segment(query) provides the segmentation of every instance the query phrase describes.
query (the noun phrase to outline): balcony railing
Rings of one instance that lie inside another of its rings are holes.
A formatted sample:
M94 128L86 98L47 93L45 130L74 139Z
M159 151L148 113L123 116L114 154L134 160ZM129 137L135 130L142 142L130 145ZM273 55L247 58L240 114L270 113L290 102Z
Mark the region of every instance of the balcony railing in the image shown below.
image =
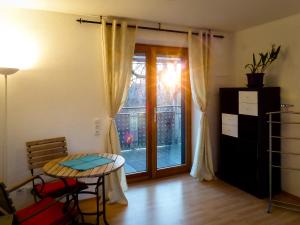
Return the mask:
M122 150L126 150L142 148L146 148L146 107L123 107L121 111L116 118L116 122L118 130L120 142ZM175 106L172 105L168 106L157 106L157 145L162 146L181 143L181 106L177 105Z

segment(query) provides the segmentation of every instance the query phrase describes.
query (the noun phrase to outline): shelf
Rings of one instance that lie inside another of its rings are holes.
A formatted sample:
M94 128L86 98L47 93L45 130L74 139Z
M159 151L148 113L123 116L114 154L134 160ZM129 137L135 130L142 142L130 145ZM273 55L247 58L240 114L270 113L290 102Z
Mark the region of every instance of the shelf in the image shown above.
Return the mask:
M296 168L291 168L278 166L276 165L272 165L273 168L278 168L282 169L287 170L300 171L300 169Z
M289 152L275 151L270 151L273 153L283 154L290 155L299 155L300 157L300 153L293 153ZM267 152L270 152L268 149Z
M291 114L295 114L300 115L300 112L288 111L278 111L274 112L269 112L265 114L269 115L272 114L270 115L277 114L288 114L286 113Z
M264 198L268 196L268 179L267 175L268 169L268 158L266 153L268 140L268 128L266 112L280 110L280 87L271 87L269 88L230 88L220 89L219 95L220 97L220 119L219 124L221 129L219 133L220 137L220 163L223 179L244 190L249 193L258 197ZM275 182L273 187L276 191L280 189L280 172L274 168L273 178ZM280 141L275 140L273 144L272 150L280 150ZM273 135L280 135L280 129L274 129ZM273 120L280 121L280 115L273 116ZM237 169L232 170L232 166L238 161ZM297 121L297 117L293 120ZM278 127L281 125L273 125ZM233 134L238 133L238 135ZM292 133L291 135L296 135Z
M269 149L266 151L268 152L270 157L269 166L269 172L270 184L269 182L270 193L272 193L272 172L273 168L278 168L280 172L284 170L291 171L299 171L300 173L300 168L294 168L281 166L281 163L277 163L280 165L276 165L272 164L276 162L272 161L272 153L283 155L287 155L300 156L300 153L292 152L290 152L291 150L286 149L286 152L285 152L281 150L272 150L272 139L279 139L281 143L285 140L300 140L300 137L296 137L280 136L272 135L272 126L273 124L282 125L295 125L300 124L297 120L299 120L299 117L295 118L291 117L289 119L285 119L285 120L289 120L290 119L292 121L282 121L284 120L278 121L281 119L277 118L273 118L276 120L272 120L272 114L280 116L284 114L286 115L290 114L296 115L300 115L300 112L288 111L282 111L266 113L269 115L269 119L267 122L269 125ZM270 195L268 212L271 213L272 211L272 206L274 206L298 212L300 212L300 204L298 203L287 202L273 199L272 195Z
M300 138L296 137L290 137L276 136L271 136L272 138L283 139L296 140L300 140Z
M300 124L300 122L286 122L272 121L273 122L267 121L267 123L278 124L285 124L289 125L296 124L294 125L299 124Z

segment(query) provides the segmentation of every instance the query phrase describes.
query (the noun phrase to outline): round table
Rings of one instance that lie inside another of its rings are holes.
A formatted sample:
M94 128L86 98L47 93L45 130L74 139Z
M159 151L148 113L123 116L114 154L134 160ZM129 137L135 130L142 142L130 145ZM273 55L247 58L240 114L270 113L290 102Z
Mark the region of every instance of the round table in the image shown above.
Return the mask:
M97 209L98 210L94 213L81 212L79 205L78 207L79 211L82 215L96 215L97 219L96 224L98 225L100 216L103 215L104 223L108 225L106 218L106 214L105 205L106 204L105 197L105 181L104 177L117 170L121 168L125 163L125 159L121 155L105 153L83 153L79 154L72 154L65 157L60 158L52 160L44 165L43 169L44 173L52 177L64 179L62 178L98 178L96 183L87 183L87 185L91 185L95 186L95 192L87 191L83 190L76 194L91 194L96 195ZM62 166L58 163L86 156L91 154L100 156L108 158L113 160L113 162L84 171L79 171L68 167ZM99 210L99 203L100 199L99 194L99 187L102 186L102 211Z

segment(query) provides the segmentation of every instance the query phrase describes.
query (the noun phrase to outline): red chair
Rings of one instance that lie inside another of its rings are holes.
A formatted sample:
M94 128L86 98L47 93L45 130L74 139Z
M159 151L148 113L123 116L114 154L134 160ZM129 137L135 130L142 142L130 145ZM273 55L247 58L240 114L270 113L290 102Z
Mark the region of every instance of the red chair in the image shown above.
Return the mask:
M59 137L57 138L47 139L35 141L31 141L26 143L27 148L29 169L30 169L32 176L35 176L36 170L40 170L44 165L51 160L59 158L67 155L67 148L66 141L65 137ZM76 179L59 179L48 182L47 183L43 178L40 183L33 183L33 191L35 195L42 199L47 197L51 197L55 198L65 194L74 189L78 190L82 190L88 188L84 182L80 182Z
M20 210L16 211L10 198L8 193L15 191L23 186L28 183L40 177L36 176L28 179L20 184L13 187L7 190L5 185L0 181L0 214L12 214L14 218L14 224L21 225L63 225L72 224L76 223L79 218L79 215L77 209L77 205L76 198L71 198L65 203L58 201L67 196L62 196L58 199L54 199L50 197L45 198L40 201Z

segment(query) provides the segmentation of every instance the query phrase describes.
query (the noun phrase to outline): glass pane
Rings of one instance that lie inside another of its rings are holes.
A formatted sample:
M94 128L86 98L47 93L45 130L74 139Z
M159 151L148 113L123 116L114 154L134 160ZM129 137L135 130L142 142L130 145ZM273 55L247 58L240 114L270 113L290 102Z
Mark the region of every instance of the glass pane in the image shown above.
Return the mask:
M181 165L185 163L185 159L184 144L182 132L184 124L183 121L183 113L181 89L181 75L182 63L181 58L169 57L161 57L157 57L157 61L156 65L157 69L157 106L156 110L157 114L157 169Z
M125 166L125 170L126 174L142 172L146 171L147 160L146 157L146 58L145 54L139 53L134 55L132 65L132 74L130 86L127 99L123 107L116 117L116 122L122 151L122 155L126 161Z

